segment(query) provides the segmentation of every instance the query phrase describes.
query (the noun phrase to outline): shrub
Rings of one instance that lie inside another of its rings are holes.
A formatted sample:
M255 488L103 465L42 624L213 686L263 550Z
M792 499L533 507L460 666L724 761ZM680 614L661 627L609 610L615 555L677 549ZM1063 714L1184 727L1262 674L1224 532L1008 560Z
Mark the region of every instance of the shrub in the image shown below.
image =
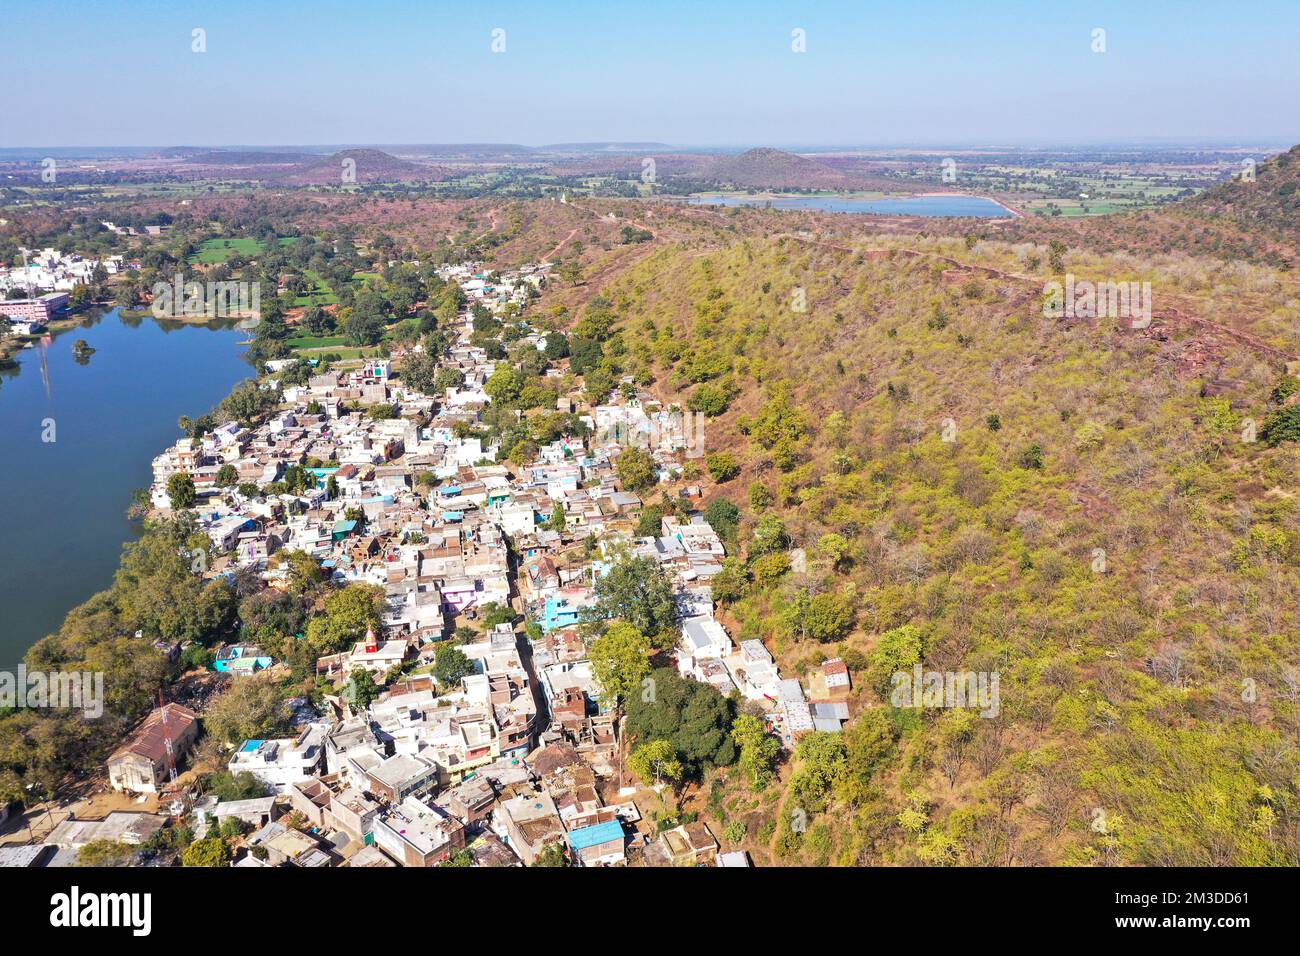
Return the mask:
M739 474L740 466L735 456L730 453L723 452L707 456L706 465L711 477L718 483L723 483L734 478Z

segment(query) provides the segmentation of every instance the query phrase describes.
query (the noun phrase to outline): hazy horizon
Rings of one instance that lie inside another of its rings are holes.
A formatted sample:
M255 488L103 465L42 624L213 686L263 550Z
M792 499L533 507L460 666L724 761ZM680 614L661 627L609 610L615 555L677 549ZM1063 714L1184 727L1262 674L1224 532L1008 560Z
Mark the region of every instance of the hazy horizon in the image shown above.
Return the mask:
M385 0L364 7L335 0L268 7L244 0L222 4L54 0L41 6L14 7L5 16L11 42L0 70L12 89L39 90L7 101L0 147L31 149L63 142L82 148L138 147L140 143L257 146L334 142L343 129L355 144L544 144L650 140L692 148L764 145L793 148L984 145L1191 144L1294 142L1294 104L1300 97L1300 63L1289 47L1300 28L1300 5L1274 0L1239 3L1230 15L1169 0L1155 0L1136 10L1109 0L1038 8L1028 3L967 4L936 0L919 19L904 5L883 9L833 2L802 10L777 3L723 3L707 8L673 0L652 7L617 9L583 0L555 10L510 1L476 8Z
M206 149L216 151L242 151L271 152L291 150L327 152L346 149L424 150L472 147L517 147L538 151L550 149L647 146L666 151L701 152L743 152L751 149L768 148L797 153L856 151L898 152L907 150L932 151L943 149L978 151L1018 150L1031 151L1070 151L1156 148L1176 150L1212 149L1226 150L1264 147L1286 149L1300 142L1300 132L1293 138L1264 135L1220 140L1160 139L1135 139L1123 141L999 142L922 141L866 143L805 142L799 143L758 142L719 143L699 142L667 142L651 139L564 141L512 142L461 141L385 143L345 140L331 142L275 143L192 142L161 144L39 144L19 146L0 146L0 155L12 158L51 152L133 152Z

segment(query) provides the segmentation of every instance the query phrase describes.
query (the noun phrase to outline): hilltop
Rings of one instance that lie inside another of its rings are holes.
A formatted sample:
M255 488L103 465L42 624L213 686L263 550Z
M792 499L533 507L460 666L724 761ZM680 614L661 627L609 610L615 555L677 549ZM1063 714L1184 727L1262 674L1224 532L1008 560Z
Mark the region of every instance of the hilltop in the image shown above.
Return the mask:
M212 150L196 154L188 158L187 171L193 176L221 176L259 181L271 186L339 185L345 160L353 160L357 183L412 181L434 181L448 178L448 171L442 167L411 162L401 159L381 150L368 148L349 148L325 155L302 152L241 150Z
M1183 209L1200 217L1225 220L1245 230L1258 231L1300 246L1300 144L1283 153L1259 164L1254 169L1253 179L1246 171L1225 182L1183 202Z
M856 178L821 162L776 149L766 148L755 148L733 157L720 157L704 165L692 173L692 178L745 188L786 189L851 189L861 185Z
M286 171L278 177L280 182L291 185L335 185L339 183L344 161L351 160L355 165L355 174L357 183L421 180L429 181L447 178L447 171L439 167L423 165L400 159L380 150L372 149L346 149L327 156L310 159Z

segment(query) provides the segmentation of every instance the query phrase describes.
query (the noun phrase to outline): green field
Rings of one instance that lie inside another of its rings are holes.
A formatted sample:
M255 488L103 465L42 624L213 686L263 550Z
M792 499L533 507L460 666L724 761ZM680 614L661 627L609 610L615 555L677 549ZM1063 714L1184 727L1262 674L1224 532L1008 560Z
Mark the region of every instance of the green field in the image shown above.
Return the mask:
M339 335L332 336L303 336L286 339L286 345L296 350L307 350L336 347L347 344L347 336Z
M240 238L220 238L207 240L200 245L198 253L189 258L189 263L208 264L215 264L224 262L232 256L237 254L246 257L251 257L264 250L265 246L257 239L242 237ZM292 237L283 237L278 240L281 245L287 245L296 240Z
M338 298L320 276L315 271L308 269L303 271L304 276L314 284L311 292L294 298L294 307L333 305L338 304Z
M300 348L295 350L301 358L320 358L327 354L336 356L343 361L356 360L376 353L377 346L367 346L365 347L350 347L342 348L332 347L308 349Z

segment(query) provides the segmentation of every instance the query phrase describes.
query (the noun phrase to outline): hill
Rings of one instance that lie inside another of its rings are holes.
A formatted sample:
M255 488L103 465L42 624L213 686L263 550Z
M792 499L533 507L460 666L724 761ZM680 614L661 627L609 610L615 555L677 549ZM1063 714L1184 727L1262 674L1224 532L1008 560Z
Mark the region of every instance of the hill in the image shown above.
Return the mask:
M1300 268L1300 145L1258 165L1253 181L1239 176L1166 207L1077 220L1032 216L997 224L1002 235L1045 243L1054 241L1108 251L1125 251L1145 258L1165 254L1206 255L1225 262L1254 263L1285 269Z
M815 688L821 660L839 656L853 675L852 719L841 736L814 736L769 784L735 772L706 780L687 808L721 824L744 823L745 847L761 862L864 864L1294 865L1300 858L1300 828L1276 812L1300 799L1300 759L1288 742L1300 728L1294 688L1300 668L1300 510L1293 492L1300 445L1284 440L1242 441L1294 400L1285 365L1297 357L1288 319L1300 285L1287 271L1202 256L1113 254L1075 234L1062 250L990 237L778 234L781 213L739 212L711 240L663 241L669 226L656 214L657 249L596 279L576 329L595 311L618 318L604 351L611 381L629 375L667 401L707 410L706 455L731 457L715 482L709 457L685 477L740 510L724 573L712 581L721 616L736 639L764 638L788 673ZM1158 296L1151 326L1136 329L1110 319L1064 322L1043 317L1042 288L1064 272L1151 283ZM892 677L918 664L925 673L998 675L997 714L945 706L895 707Z
M305 152L276 152L252 150L212 150L187 156L188 161L195 164L210 166L241 166L286 165L306 162L317 157Z
M1243 173L1181 203L1184 210L1199 217L1229 222L1245 230L1262 232L1300 247L1300 145L1257 165L1253 176Z
M448 178L448 171L438 166L423 165L400 159L380 150L370 149L346 149L327 156L310 158L277 176L278 181L287 185L338 185L345 163L350 160L354 165L355 181L359 183L409 181L433 181Z
M859 185L859 181L851 175L835 169L824 163L780 150L768 148L755 148L736 156L720 157L702 166L692 174L692 178L742 188L785 189L851 189Z

